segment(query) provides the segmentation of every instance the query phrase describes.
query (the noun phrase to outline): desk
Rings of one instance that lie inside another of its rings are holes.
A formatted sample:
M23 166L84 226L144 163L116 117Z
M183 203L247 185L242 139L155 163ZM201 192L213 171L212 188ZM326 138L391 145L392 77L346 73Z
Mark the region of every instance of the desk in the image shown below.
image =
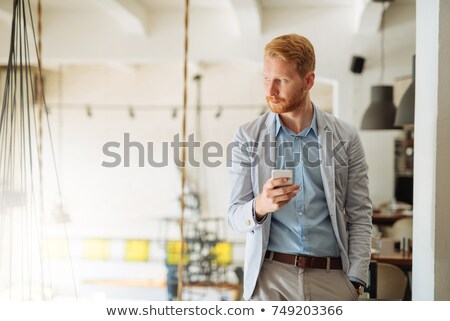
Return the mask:
M401 210L394 211L390 212L386 212L378 210L374 210L373 213L372 218L372 222L373 224L382 225L391 225L396 221L402 218L411 217L411 215L409 214L405 214L405 211Z
M397 240L390 238L381 238L381 248L379 253L373 253L371 256L372 260L374 260L378 262L392 264L400 267L403 271L408 272L412 270L412 252L408 252L396 250L395 251L394 244Z

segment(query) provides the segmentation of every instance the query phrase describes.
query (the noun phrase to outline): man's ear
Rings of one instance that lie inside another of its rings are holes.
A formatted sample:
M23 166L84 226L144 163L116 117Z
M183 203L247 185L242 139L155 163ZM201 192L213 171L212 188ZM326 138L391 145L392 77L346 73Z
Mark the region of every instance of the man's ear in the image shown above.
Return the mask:
M314 71L311 71L307 73L305 77L305 89L308 91L313 87L315 79L315 75Z

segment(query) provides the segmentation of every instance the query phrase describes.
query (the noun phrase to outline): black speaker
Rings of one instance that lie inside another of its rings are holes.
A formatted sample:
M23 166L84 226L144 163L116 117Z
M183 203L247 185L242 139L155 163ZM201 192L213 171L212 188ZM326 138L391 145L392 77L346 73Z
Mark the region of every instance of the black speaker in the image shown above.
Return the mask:
M358 56L353 56L352 58L351 67L352 68L350 68L353 73L357 73L358 74L362 73L364 65L365 59L365 58Z
M399 176L395 178L395 196L396 200L402 202L407 203L411 205L413 205L413 176Z

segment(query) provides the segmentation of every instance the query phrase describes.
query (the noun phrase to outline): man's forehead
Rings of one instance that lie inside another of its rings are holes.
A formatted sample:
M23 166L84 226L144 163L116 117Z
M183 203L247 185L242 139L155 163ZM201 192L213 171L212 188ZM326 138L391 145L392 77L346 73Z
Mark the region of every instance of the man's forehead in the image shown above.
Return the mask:
M278 74L281 74L292 75L297 73L297 67L295 63L287 61L277 57L267 57L265 58L264 59L263 66L263 70L265 73L270 72L274 72Z

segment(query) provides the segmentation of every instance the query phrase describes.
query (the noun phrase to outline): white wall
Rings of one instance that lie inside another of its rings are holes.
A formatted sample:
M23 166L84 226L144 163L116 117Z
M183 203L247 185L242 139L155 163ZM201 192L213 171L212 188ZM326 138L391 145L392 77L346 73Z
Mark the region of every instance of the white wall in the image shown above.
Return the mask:
M90 66L85 68L67 67L63 68L63 102L71 102L58 109L58 73L48 78L49 91L47 97L51 110L50 119L53 126L55 148L66 206L73 219L72 228L86 235L99 233L103 236L131 237L136 236L151 238L156 237L155 220L167 216L176 216L180 213L177 198L180 192L180 176L174 165L172 148L169 144L169 166L155 169L148 164L139 168L137 150L133 148L130 167L104 168L100 163L112 160L103 154L102 147L107 141L115 141L124 144L124 134L129 132L131 140L139 142L147 148L147 142L153 142L156 149L154 159L160 162L162 142L172 142L176 134L181 134L181 109L176 118L172 117L174 107L180 108L181 79L177 78L180 68L169 64L136 67L130 71L120 71L105 67ZM207 68L203 74L202 87L202 105L205 109L201 114L201 148L207 142L216 141L224 147L224 156L218 159L223 165L215 168L188 169L188 176L194 186L198 186L203 193L204 215L225 217L228 193L225 151L238 125L257 116L263 105L262 87L255 85L261 82L260 71L243 66L237 67L229 66L225 71L219 67L213 68L212 74ZM190 82L190 101L187 134L200 133L195 128L195 84ZM232 110L224 110L218 119L215 115L219 104L232 106ZM92 117L88 117L85 107L87 101L92 107ZM131 119L126 106L133 106L135 117ZM201 155L196 154L196 161L201 161Z

